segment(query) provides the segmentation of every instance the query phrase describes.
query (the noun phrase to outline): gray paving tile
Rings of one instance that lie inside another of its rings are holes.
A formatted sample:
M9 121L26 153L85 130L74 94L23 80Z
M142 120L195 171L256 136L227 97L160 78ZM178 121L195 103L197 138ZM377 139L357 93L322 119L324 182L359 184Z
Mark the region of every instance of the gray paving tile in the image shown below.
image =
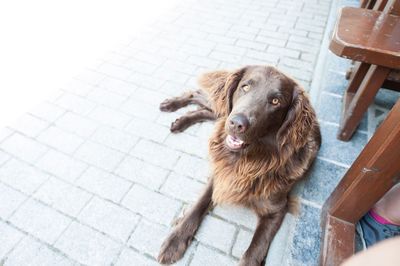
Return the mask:
M199 245L195 253L192 261L190 265L193 266L198 266L207 265L211 266L230 265L235 265L237 262L233 259L225 255L219 253L214 250L209 248L202 245Z
M75 154L75 157L92 165L103 169L107 171L111 171L121 162L124 157L123 153L117 151L96 143L89 141L79 147Z
M28 162L34 162L46 152L48 148L42 144L34 140L24 136L18 133L16 133L6 139L0 146L3 150L19 158Z
M38 161L36 165L37 167L58 177L59 178L69 182L73 182L87 169L88 165L80 161L66 155L60 152L54 150L50 150Z
M71 219L40 203L31 199L26 202L13 214L9 220L13 224L17 227L21 229L50 244L53 244L72 221Z
M129 240L128 244L133 247L137 249L141 252L149 255L155 258L157 257L159 250L164 239L167 237L168 231L167 227L156 224L142 219Z
M140 184L153 190L158 190L165 180L169 172L168 170L159 167L145 162L143 161L129 156L125 158L123 162L119 165L115 171L116 174L127 179Z
M74 133L82 137L89 137L96 129L99 125L100 124L96 122L87 118L81 116L70 112L67 112L62 116L55 122L56 126Z
M291 252L293 259L298 261L303 265L316 265L318 264L321 230L319 225L320 221L320 210L306 205L302 205L301 208L300 216L298 219L296 227L294 231L294 238L292 243Z
M357 157L367 142L367 135L359 132L355 133L352 138L349 142L345 142L341 141L336 138L338 127L336 126L325 123L321 123L322 143L321 148L318 155L350 166Z
M53 126L51 126L41 133L37 139L41 142L54 148L65 153L72 154L84 141L82 138L74 134L65 131Z
M163 193L170 196L186 202L195 202L205 187L205 185L197 181L175 173L171 173L168 177L166 181L160 190Z
M131 210L140 214L152 221L166 225L170 225L181 206L181 203L165 196L142 187L138 185L134 185L124 198L122 204Z
M17 121L11 124L11 127L17 131L23 133L23 134L31 137L35 137L41 132L49 126L49 123L41 119L35 117L29 114L24 114L24 115L20 117Z
M3 222L0 222L0 242L2 243L0 246L0 258L2 258L6 256L18 243L24 236L24 234L11 226Z
M131 183L123 179L97 168L89 167L76 182L76 185L99 196L103 198L108 199L114 202L119 202L129 189L131 185Z
M29 195L33 192L43 183L50 177L48 175L33 167L27 164L16 159L11 159L4 165L0 169L0 180L15 189L25 193Z
M45 245L37 241L30 237L25 237L18 245L7 257L4 263L4 266L22 265L41 266L45 265L64 266L69 266L76 265L76 263L57 252Z
M195 237L201 242L216 248L225 252L225 253L229 253L234 240L235 232L236 230L234 226L226 222L208 215L204 219Z
M115 266L132 266L132 264L136 265L151 266L156 266L160 265L154 260L154 261L139 253L129 248L126 248L122 251L120 256L115 264Z
M308 200L316 203L322 205L344 175L346 173L347 169L343 167L335 165L335 164L318 159L316 159L307 177L301 197Z
M60 211L71 216L76 217L77 215L88 202L92 196L91 194L85 191L55 178L51 178L42 185L33 196L35 198Z
M102 234L86 226L73 222L58 240L55 244L55 247L59 249L73 259L83 264L92 265L110 265L112 261L114 261L120 249L120 245Z
M0 217L5 220L7 220L10 215L26 200L27 196L1 183L0 184L0 202L2 203L0 206Z
M101 199L94 197L90 202L82 211L79 215L78 219L84 223L102 232L103 232L112 237L123 242L125 242L128 238L137 224L139 220L139 216L117 205Z
M156 165L163 167L163 168L172 169L177 161L180 155L180 153L166 146L147 140L141 139L138 143L132 150L130 153L133 156Z

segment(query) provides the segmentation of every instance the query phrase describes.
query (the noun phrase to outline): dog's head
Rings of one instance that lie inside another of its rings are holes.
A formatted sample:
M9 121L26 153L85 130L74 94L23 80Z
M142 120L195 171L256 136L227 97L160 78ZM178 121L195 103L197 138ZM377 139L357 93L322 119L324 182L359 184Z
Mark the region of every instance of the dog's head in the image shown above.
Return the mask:
M227 136L225 141L228 148L233 151L240 151L252 146L263 144L273 144L280 148L286 145L292 145L294 149L304 146L312 126L315 116L308 99L305 95L303 90L295 81L273 67L267 66L248 66L231 73L226 76L222 90L224 102L219 104L224 104L226 118L225 129Z

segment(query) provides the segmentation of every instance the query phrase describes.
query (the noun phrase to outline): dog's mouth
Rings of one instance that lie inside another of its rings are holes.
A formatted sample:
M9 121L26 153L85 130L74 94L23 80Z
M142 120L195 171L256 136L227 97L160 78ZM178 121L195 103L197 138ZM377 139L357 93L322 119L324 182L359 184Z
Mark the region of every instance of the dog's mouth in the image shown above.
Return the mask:
M237 137L232 135L227 135L225 142L229 149L236 151L236 150L240 150L246 147L247 145L244 141Z

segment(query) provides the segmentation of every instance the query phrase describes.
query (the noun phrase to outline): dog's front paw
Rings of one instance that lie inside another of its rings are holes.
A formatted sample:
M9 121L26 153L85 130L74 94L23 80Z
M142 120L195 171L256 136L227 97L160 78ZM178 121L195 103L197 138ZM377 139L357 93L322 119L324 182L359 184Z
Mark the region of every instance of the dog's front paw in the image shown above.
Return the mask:
M165 240L161 247L161 249L157 258L158 262L162 264L171 264L176 262L177 261L182 258L189 244L191 243L192 237L185 236L183 233L178 230L176 230Z
M176 99L172 99L167 99L162 102L159 107L161 111L166 112L173 112L179 109L179 105L177 103Z
M259 266L262 264L255 259L250 257L245 257L245 256L240 259L242 260L240 260L238 265L241 266Z

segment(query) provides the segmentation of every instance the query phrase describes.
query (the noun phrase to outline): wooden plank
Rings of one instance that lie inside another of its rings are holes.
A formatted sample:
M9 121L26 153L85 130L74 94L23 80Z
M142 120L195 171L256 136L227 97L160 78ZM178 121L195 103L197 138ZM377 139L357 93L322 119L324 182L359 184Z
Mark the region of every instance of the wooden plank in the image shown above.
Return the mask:
M354 254L355 250L355 228L354 224L348 223L333 216L326 214L325 220L326 222L323 226L323 235L321 251L320 258L320 266L335 266L339 265L347 258Z

